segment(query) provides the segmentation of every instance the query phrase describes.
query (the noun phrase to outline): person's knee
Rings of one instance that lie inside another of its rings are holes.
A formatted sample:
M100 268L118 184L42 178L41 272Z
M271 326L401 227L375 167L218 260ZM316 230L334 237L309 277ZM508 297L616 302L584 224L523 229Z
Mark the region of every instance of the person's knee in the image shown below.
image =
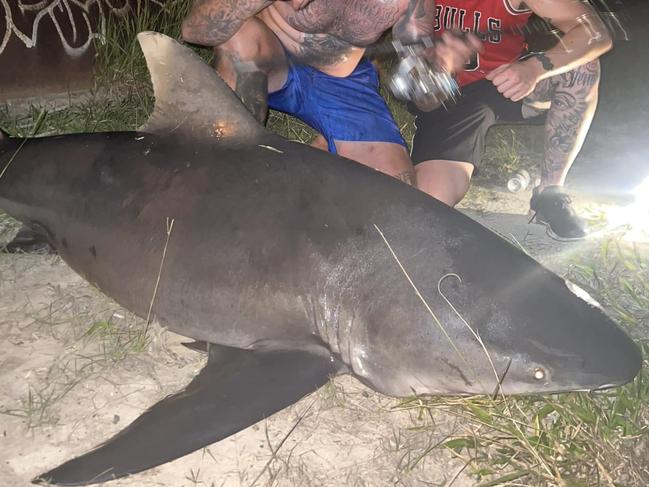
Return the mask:
M417 184L417 188L435 198L450 206L454 206L462 200L469 188L471 178L474 168L472 164L465 162L442 160L430 160L419 163L415 167Z
M444 189L440 191L440 200L449 206L454 207L461 201L469 190L470 182L470 176L463 172L459 173L455 173L451 176Z

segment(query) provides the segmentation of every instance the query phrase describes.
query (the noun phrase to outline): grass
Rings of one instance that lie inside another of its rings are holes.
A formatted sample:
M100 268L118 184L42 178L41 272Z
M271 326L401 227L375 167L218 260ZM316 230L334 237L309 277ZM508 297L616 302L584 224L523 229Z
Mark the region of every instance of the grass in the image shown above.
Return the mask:
M34 134L34 128L43 111L41 107L32 106L25 113L11 113L7 107L0 107L0 125L15 137L24 137L33 135L42 136L53 135L63 133L74 133L131 130L141 125L146 121L153 106L152 98L141 98L130 97L118 99L109 99L97 96L64 110L45 112L43 121Z
M177 39L180 38L180 28L182 20L191 6L191 2L186 0L167 0L157 5L145 0L137 0L132 3L132 11L123 18L109 18L105 25L104 30L96 45L96 76L99 86L106 88L116 85L120 91L126 89L128 93L138 96L145 96L149 94L148 83L148 74L145 61L136 38L138 33L144 31L156 31Z
M94 360L100 360L106 363L118 363L124 360L130 355L144 352L148 347L150 342L150 338L146 332L141 326L126 326L115 323L112 316L107 320L103 320L94 322L83 335L84 341L93 341L99 345L99 350L95 353Z
M495 126L488 132L486 150L476 177L477 181L484 182L489 182L504 186L509 176L519 169L526 169L532 176L540 174L543 134L539 131L539 127L527 126Z
M611 311L614 318L639 339L647 340L649 321L649 262L646 255L646 249L632 243L624 242L618 237L609 237L604 240L599 250L599 254L594 256L591 261L580 261L572 263L567 274L574 281L579 283L590 293L598 298L605 308Z
M420 454L404 455L403 470L413 469L430 451L442 449L461 460L478 486L535 485L589 486L594 485L649 486L649 379L646 367L632 384L606 392L589 394L579 393L554 396L509 398L507 404L501 399L483 398L414 398L400 403L398 407L416 412L420 420L414 427L420 431L430 428L430 418L440 409L457 417L463 429L457 434L432 443ZM121 95L95 98L65 110L47 113L37 135L134 129L145 121L153 106L146 67L134 35L141 30L157 30L177 38L180 21L189 3L184 0L167 0L163 8L153 11L141 8L141 2L136 2L135 15L117 23L109 22L97 46L98 87L114 95L112 86L119 85ZM582 255L565 269L565 274L598 299L617 322L630 332L642 346L645 358L649 356L649 264L646 251L616 238L609 238L594 252ZM117 363L146 349L148 340L141 327L118 323L112 316L95 321L77 340L83 344L95 343L92 353L76 356L76 362L64 358L47 371L40 387L32 387L17 408L0 412L22 416L31 427L57 420L51 408L97 365ZM535 128L501 127L490 132L487 151L478 181L502 184L510 173L520 168L538 168L541 141ZM34 106L29 112L19 115L0 109L0 126L17 136L31 135L43 111ZM268 127L289 139L310 142L315 132L292 117L271 111ZM412 115L384 92L406 140L411 141L414 129ZM57 309L50 308L38 321L39 326L58 327ZM0 241L16 227L11 220L0 214ZM344 393L330 386L331 403L344 403ZM199 470L190 472L187 479L191 484L201 483ZM212 54L203 49L200 54L207 58Z
M56 424L58 420L55 405L64 397L78 384L84 380L85 375L71 365L70 361L57 361L48 368L42 377L30 378L27 394L21 398L17 407L9 408L0 408L0 414L18 417L23 419L27 430L50 424Z

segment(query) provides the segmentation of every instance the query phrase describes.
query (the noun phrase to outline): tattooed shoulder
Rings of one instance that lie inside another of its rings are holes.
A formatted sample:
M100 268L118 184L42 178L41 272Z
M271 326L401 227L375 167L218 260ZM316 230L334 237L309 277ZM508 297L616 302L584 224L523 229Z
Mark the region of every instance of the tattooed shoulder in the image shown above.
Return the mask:
M411 0L386 0L378 1L356 0L314 0L306 7L298 11L290 11L285 7L286 14L285 18L291 27L302 32L312 34L331 34L353 46L364 46L376 41L384 31L393 26L401 17L405 10L404 3ZM412 0L417 2L422 0Z
M272 3L272 0L194 0L190 11L183 23L183 36L190 36L189 41L213 45L217 45L227 40L240 28L244 21L253 16L258 12Z

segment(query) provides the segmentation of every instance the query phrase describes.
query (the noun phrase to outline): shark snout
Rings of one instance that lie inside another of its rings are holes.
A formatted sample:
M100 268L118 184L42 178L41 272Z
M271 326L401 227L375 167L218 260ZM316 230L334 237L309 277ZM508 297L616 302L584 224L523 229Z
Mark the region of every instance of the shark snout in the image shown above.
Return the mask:
M592 390L603 390L622 385L632 381L641 370L643 362L642 354L639 346L630 339L627 338L626 343L618 344L614 349L610 348L601 358L599 370L596 371L595 376L596 380Z
M633 380L642 367L642 355L639 346L620 330L613 336L609 336L607 341L589 340L586 336L581 342L575 342L574 348L568 352L564 350L554 355L550 354L543 354L543 360L528 362L525 372L529 384L540 389L545 389L550 392L585 391L602 390L623 385Z

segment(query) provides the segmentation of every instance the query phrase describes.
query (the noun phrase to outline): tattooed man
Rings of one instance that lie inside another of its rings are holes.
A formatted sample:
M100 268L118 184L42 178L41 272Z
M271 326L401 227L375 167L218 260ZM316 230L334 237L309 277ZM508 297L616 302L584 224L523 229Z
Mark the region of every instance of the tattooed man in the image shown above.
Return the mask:
M545 151L540 185L534 189L531 205L538 221L547 225L554 236L565 239L580 238L585 235L583 221L575 214L568 197L561 189L568 171L582 145L596 108L600 73L597 57L611 48L611 40L599 18L589 5L581 0L472 0L436 0L435 31L440 32L453 28L480 33L485 49L474 58L457 77L463 93L458 103L447 111L442 108L427 112L418 111L412 155L419 188L450 205L458 203L467 192L472 173L483 155L485 136L489 127L497 123L541 122L545 124ZM524 26L533 12L561 30L564 36L555 47L537 55L522 56L526 47L520 28Z
M193 6L182 27L182 35L187 42L215 47L218 71L260 122L266 118L267 106L297 116L322 134L318 144L334 152L372 167L410 183L414 183L414 170L399 130L378 90L378 78L374 66L363 57L365 47L376 41L386 29L392 28L394 37L405 43L417 42L422 36L432 35L434 7L431 0L194 0ZM475 39L463 40L448 35L432 55L447 69L460 68L470 58L479 42Z

